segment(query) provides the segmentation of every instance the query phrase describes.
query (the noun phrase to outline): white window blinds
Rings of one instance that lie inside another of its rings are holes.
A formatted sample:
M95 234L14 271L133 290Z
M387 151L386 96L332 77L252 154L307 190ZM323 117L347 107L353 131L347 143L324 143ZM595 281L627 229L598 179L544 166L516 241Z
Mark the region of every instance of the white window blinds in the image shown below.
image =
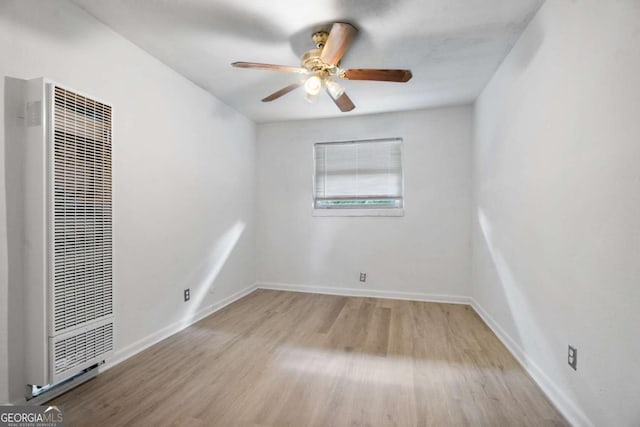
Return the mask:
M314 206L319 209L334 208L400 208L403 204L403 180L401 156L401 138L329 143L318 143L314 145L315 170L314 179Z

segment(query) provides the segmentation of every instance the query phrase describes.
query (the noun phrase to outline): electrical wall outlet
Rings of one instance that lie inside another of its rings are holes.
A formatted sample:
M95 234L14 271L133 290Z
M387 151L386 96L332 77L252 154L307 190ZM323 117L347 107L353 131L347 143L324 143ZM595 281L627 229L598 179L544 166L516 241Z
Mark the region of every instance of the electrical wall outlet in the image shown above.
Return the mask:
M366 282L366 278L367 274L362 272L360 274L360 282Z
M577 370L577 348L574 347L570 345L568 347L568 362L569 366L573 368L575 370Z
M186 302L190 300L190 289L188 288L184 290L184 301Z

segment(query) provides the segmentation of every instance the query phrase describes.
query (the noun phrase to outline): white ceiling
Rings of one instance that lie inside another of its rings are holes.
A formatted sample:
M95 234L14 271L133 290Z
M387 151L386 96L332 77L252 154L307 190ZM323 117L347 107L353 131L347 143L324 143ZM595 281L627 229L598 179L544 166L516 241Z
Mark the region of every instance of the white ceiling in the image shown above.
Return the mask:
M72 0L78 5L151 54L251 119L260 122L396 111L473 102L522 31L544 0L339 0L327 1L273 0L269 2L254 0ZM357 108L350 113L341 113L326 95L313 105L306 102L301 88L271 103L262 103L259 99L297 80L299 75L280 72L231 68L230 63L236 61L262 62L297 66L302 52L314 47L309 36L317 26L340 20L352 22L360 29L359 35L341 62L343 68L407 68L413 71L413 79L407 83L342 81Z

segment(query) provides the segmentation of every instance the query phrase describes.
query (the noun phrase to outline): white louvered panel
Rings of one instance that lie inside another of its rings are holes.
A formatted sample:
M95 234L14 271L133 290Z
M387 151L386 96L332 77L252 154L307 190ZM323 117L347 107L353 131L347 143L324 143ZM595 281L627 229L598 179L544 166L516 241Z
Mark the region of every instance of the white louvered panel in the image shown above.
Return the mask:
M85 327L68 334L63 334L58 337L51 338L51 342L53 355L53 374L55 379L62 379L68 376L69 373L74 373L90 366L104 359L105 356L113 351L113 323L110 321L95 323L89 327Z
M57 86L54 88L53 127L53 331L55 335L113 314L112 257L112 200L111 151L111 107Z

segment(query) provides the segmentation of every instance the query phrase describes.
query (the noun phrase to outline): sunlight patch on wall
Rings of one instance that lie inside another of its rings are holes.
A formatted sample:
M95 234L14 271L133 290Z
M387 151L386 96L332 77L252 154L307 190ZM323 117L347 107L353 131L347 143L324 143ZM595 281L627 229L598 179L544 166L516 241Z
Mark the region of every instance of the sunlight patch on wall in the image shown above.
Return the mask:
M207 295L213 290L214 283L240 238L247 225L242 221L238 220L226 231L217 239L207 257L205 266L199 280L187 282L195 285L191 285L191 297L187 311L181 320L183 328L189 325L196 316L198 310L202 308L202 304Z
M492 225L482 209L478 208L478 219L485 242L499 280L503 295L507 302L510 315L517 330L517 336L511 337L522 349L525 357L535 349L535 353L549 356L553 354L543 332L540 327L530 307L527 296L523 294L521 287L512 269L496 243Z

